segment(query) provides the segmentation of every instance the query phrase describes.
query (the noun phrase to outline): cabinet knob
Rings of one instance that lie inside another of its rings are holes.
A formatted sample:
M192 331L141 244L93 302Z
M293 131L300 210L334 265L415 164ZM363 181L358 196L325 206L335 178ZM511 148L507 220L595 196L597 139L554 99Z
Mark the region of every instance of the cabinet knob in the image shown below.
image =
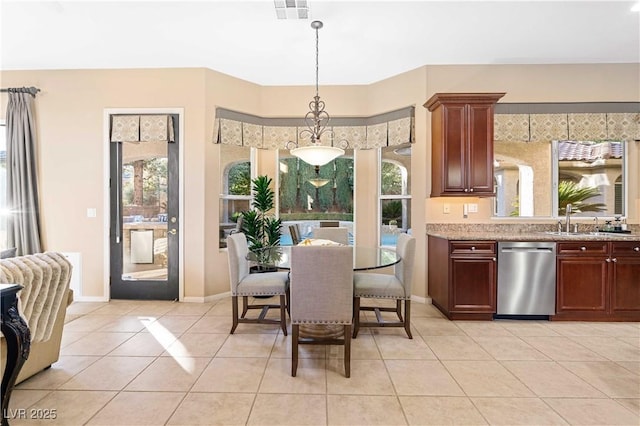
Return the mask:
M475 251L476 249L475 245L474 247L473 245L471 248L472 251Z
M634 247L633 250L637 252L640 252L640 247Z
M612 260L614 263L617 262L617 258L613 258Z
M586 251L586 247L585 246L581 246L580 249L582 251Z
M611 261L610 257L609 259L608 257L606 260L607 263L610 263Z
M464 190L464 192L468 192L469 191L466 187Z
M475 190L472 188L468 191L472 192Z
M495 262L497 259L494 257L491 259Z

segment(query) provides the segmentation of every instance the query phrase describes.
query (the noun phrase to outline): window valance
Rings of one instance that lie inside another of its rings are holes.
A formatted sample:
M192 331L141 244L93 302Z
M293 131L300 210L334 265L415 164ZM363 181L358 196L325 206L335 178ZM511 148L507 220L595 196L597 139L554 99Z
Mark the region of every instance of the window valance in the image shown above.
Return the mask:
M152 141L163 142L174 142L174 127L172 117L168 115L111 115L111 142L148 142Z
M635 102L595 103L574 103L568 104L560 103L538 104L510 104L500 103L496 105L494 119L494 140L501 141L588 140L640 140L640 103Z
M286 149L289 142L296 142L300 146L308 146L310 141L299 138L299 132L308 127L303 118L267 118L216 107L216 115L214 127L214 143L252 147L263 149ZM413 106L369 117L332 117L330 123L333 134L333 140L323 140L321 144L340 146L342 141L348 141L348 149L370 149L403 144L409 142L414 142L414 112L415 108Z

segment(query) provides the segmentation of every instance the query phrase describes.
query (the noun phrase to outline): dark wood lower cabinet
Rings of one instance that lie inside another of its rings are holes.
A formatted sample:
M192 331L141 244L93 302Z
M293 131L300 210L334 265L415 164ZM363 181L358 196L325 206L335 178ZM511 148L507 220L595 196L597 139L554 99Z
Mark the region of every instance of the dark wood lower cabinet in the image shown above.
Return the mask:
M576 242L559 242L557 250L557 302L555 320L586 320L603 321L640 320L640 242L607 242L581 241Z
M432 303L450 319L467 319L488 320L492 319L496 309L496 243L492 241L449 241L445 239L429 236L428 241L428 263L429 295L432 299Z

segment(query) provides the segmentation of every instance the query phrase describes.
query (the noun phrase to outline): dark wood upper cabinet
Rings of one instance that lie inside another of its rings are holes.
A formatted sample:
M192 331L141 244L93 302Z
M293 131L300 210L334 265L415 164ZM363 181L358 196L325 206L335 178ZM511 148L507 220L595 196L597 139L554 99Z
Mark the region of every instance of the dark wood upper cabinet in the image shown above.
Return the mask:
M431 197L448 196L494 196L493 173L493 133L494 105L506 93L435 93L424 105L432 114L431 126L432 132L432 182Z

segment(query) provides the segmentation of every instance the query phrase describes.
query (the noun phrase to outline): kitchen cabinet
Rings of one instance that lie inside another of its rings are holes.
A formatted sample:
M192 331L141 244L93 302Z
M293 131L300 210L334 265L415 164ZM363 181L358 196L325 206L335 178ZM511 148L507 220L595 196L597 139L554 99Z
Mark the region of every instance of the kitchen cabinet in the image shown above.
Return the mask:
M432 236L428 236L428 280L429 295L432 299L432 303L450 319L474 319L491 320L496 310L496 241L452 241Z
M640 258L640 242L627 241L623 242L608 241L576 241L574 242L559 242L557 250L557 299L555 320L640 320Z
M506 93L435 93L424 105L431 113L432 174L431 197L450 196L494 196L493 149L494 104Z

